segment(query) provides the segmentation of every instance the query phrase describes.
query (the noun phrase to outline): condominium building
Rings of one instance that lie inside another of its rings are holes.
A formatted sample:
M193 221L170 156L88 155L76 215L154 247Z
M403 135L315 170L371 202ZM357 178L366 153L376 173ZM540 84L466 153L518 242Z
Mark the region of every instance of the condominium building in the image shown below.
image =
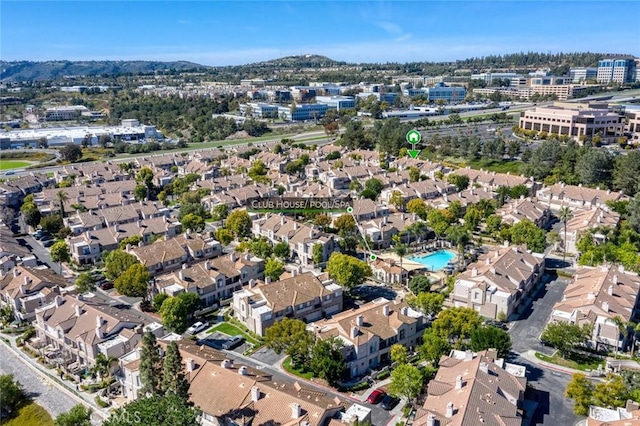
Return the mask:
M233 293L233 315L249 329L257 334L263 336L267 328L286 317L296 318L307 322L314 321L341 311L343 306L343 289L326 275L316 276L311 272L302 273L298 270L294 270L291 277L272 283L268 276L263 284L252 279L248 287Z
M620 114L603 109L578 109L562 108L554 105L549 107L537 107L533 109L524 111L520 114L519 125L521 129L561 135L566 135L575 140L580 141L586 138L593 138L598 134L602 143L616 143L618 138L624 135L624 127L623 118Z
M613 82L620 83L627 83L634 82L636 78L636 61L633 59L608 58L599 61L598 64L597 77L597 81L601 83L609 83Z
M400 344L410 349L416 348L419 344L426 325L426 321L422 313L413 310L404 302L392 301L381 297L356 309L337 314L330 318L309 325L309 329L313 331L317 338L324 339L335 337L344 343L344 352L351 377L356 377L364 374L371 369L390 362L390 348L395 344Z
M469 265L469 269L457 276L450 298L450 302L453 306L474 308L481 315L488 318L496 319L503 315L510 316L531 291L544 274L545 262L543 255L533 254L518 246L492 247L488 253L480 256L476 262Z
M580 325L589 324L594 327L590 341L591 348L611 350L613 348L624 350L630 342L631 333L622 333L618 325L618 318L624 324L637 323L640 319L640 277L635 273L625 271L623 267L607 266L598 267L583 267L577 270L573 281L566 287L562 300L554 305L550 320Z
M629 142L636 144L640 144L640 106L632 106L625 106L625 133L628 138Z
M497 426L519 426L523 424L523 407L525 391L527 387L526 370L524 366L508 363L498 357L495 351L489 350L476 353L469 351L464 352L453 350L450 356L442 358L439 362L439 369L434 379L430 381L427 387L427 397L422 407L416 410L413 426L474 426L478 425Z

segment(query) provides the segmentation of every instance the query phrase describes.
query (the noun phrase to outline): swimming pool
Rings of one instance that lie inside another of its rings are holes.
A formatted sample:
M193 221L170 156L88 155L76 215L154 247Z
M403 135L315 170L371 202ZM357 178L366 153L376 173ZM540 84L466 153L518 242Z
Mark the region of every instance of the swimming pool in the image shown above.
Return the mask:
M437 271L443 269L449 262L453 260L456 256L453 252L446 250L442 250L426 255L414 257L410 258L410 260L420 263L428 267L429 271Z

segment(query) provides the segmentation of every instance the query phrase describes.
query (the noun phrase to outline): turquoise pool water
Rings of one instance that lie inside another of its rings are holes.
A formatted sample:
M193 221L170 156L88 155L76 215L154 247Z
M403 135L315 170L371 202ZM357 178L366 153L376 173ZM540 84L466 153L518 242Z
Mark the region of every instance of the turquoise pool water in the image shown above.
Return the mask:
M442 269L451 261L457 256L454 253L447 250L442 250L426 255L414 257L410 258L410 260L420 263L428 267L429 271L437 271Z

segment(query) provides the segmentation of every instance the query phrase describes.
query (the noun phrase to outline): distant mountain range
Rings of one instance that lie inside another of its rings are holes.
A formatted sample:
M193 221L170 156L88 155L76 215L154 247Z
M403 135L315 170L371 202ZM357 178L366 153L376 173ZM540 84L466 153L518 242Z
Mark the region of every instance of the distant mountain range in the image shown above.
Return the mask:
M179 71L207 68L202 65L185 61L168 62L152 61L44 61L40 62L30 61L0 61L0 80L13 81L40 80L49 80L69 76L94 76L104 74L112 75L130 73L135 74L169 70L173 69Z
M44 61L40 62L30 61L0 61L0 80L5 81L52 80L70 76L90 76L152 73L158 71L174 70L179 71L212 71L215 75L225 74L231 78L242 78L278 69L296 70L313 68L317 69L358 65L334 60L322 55L309 54L286 57L244 65L219 67L207 66L185 61L166 62L154 61ZM502 55L492 55L442 63L425 62L362 64L373 70L390 70L410 74L439 75L452 72L457 69L514 69L535 69L539 67L550 67L554 73L564 74L569 71L569 67L596 66L599 59L606 57L634 57L630 55L615 55L589 52L559 53L520 52Z

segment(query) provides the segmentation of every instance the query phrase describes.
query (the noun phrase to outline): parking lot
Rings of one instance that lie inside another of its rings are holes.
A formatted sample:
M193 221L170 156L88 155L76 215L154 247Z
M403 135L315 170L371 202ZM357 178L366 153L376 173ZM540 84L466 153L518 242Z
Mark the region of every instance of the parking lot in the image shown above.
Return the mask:
M215 331L203 339L200 340L200 342L208 346L218 350L223 350L223 344L231 337L223 333ZM241 354L250 348L250 344L245 341L231 351Z

